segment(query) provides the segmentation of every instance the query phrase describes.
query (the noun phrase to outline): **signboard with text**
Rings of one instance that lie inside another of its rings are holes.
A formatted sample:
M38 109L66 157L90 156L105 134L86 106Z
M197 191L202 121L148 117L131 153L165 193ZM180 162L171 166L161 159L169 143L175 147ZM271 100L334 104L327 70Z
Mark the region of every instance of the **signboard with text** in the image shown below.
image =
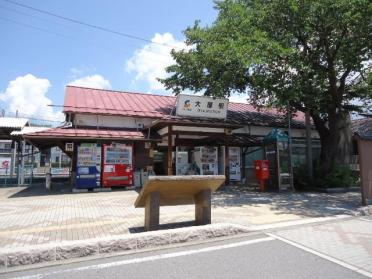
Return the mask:
M10 157L1 157L0 160L0 175L5 175L9 174L10 169L10 165L11 159Z
M52 167L51 170L51 174L54 175L69 175L69 168L64 168Z
M65 151L68 152L73 152L74 147L74 143L65 143Z
M188 95L180 94L177 99L176 110L176 114L179 116L185 116L203 118L211 118L226 119L227 112L228 106L228 99L215 99L211 97L204 96Z

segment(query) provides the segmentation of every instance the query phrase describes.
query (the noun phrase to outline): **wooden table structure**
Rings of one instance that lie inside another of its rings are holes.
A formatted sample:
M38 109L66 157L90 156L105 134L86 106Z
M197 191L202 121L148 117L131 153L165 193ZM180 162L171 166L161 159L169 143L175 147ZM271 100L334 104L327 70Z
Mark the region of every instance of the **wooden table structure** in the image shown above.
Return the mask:
M192 175L188 176L151 176L140 192L134 204L136 208L145 207L145 231L157 230L159 226L159 220L160 206L169 206L195 204L195 224L200 225L211 224L211 194L217 190L225 181L225 175Z

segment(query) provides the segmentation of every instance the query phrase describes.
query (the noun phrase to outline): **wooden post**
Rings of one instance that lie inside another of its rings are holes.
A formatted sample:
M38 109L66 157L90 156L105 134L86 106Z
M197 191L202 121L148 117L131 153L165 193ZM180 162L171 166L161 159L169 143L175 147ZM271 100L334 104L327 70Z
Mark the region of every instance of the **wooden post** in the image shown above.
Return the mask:
M168 160L167 165L168 163L168 172L167 170L168 175L173 175L173 166L172 153L173 149L172 138L172 127L170 124L168 127Z
M229 150L228 141L228 137L226 134L225 143L225 176L226 178L225 185L229 185L230 181L229 170L230 172L229 163Z
M202 191L195 195L194 200L195 198L195 224L198 225L203 225L210 224L211 222L211 189L207 189Z
M31 169L30 180L30 184L31 186L33 182L34 170L34 145L32 145L31 148Z
M294 188L293 172L293 168L292 151L292 141L291 122L291 114L289 104L288 105L288 152L289 150L288 157L288 170L290 177L289 176L290 182L290 186L292 191L296 190Z
M159 227L159 218L160 208L159 199L160 195L159 192L152 192L150 193L149 193L146 201L145 210L145 230L148 231L157 230Z
M150 168L153 169L154 161L154 154L155 144L152 142L150 142L150 147L148 151L148 159L149 157L148 163L148 167L152 167Z
M46 188L49 192L51 189L51 166L48 166L46 172L46 180L45 178L46 184Z
M16 143L16 161L17 171L16 176L17 180L17 184L19 187L21 183L20 182L21 165L20 163L21 157L20 152L21 154L21 142L19 139Z
M15 140L12 145L13 146L12 148L12 152L10 166L10 178L13 178L13 176L15 169L17 157L17 143Z
M76 143L74 143L73 151L71 159L71 166L70 179L70 183L71 191L74 187L75 188L76 179L77 165L77 148L78 148Z
M305 118L306 134L306 155L307 169L307 173L311 184L312 182L313 184L313 168L312 149L311 130L310 114L308 110L307 110L305 114Z
M276 164L276 175L278 191L282 190L281 189L281 172L280 163L280 159L279 154L280 156L278 142L279 141L275 141L275 146Z
M246 160L245 160L247 149L248 151L248 147L242 147L241 164L241 170L242 176L242 180L245 179L245 183L243 184L247 185L246 172L245 174Z
M225 176L226 178L225 185L229 185L230 180L229 173L229 148L226 144L225 149Z

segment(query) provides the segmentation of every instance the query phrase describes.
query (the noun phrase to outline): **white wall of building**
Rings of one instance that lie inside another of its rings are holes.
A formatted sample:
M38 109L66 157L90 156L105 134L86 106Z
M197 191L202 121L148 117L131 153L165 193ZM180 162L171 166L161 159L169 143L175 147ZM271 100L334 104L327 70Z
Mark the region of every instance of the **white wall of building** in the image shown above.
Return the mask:
M133 117L115 116L98 115L84 114L76 114L75 117L74 124L80 126L104 127L117 128L141 128L144 126L150 125L154 119L146 118L137 118Z

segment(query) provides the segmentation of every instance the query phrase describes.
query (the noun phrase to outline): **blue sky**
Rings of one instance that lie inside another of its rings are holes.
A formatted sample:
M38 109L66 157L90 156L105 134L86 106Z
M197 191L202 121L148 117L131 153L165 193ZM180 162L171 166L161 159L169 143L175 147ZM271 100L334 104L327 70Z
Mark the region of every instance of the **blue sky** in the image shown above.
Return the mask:
M171 48L117 36L68 22L0 0L0 33L1 37L0 52L0 106L8 112L18 111L40 117L52 119L60 117L56 109L46 106L51 103L62 106L65 85L72 82L88 86L140 92L164 93L163 87L155 82L155 77L163 75L162 68L171 62L168 52ZM170 0L148 1L143 0L129 1L66 0L60 1L34 0L25 1L13 0L27 5L92 24L97 25L162 43L182 47L183 36L182 31L196 20L201 20L202 24L211 24L217 15L213 1L207 0Z

